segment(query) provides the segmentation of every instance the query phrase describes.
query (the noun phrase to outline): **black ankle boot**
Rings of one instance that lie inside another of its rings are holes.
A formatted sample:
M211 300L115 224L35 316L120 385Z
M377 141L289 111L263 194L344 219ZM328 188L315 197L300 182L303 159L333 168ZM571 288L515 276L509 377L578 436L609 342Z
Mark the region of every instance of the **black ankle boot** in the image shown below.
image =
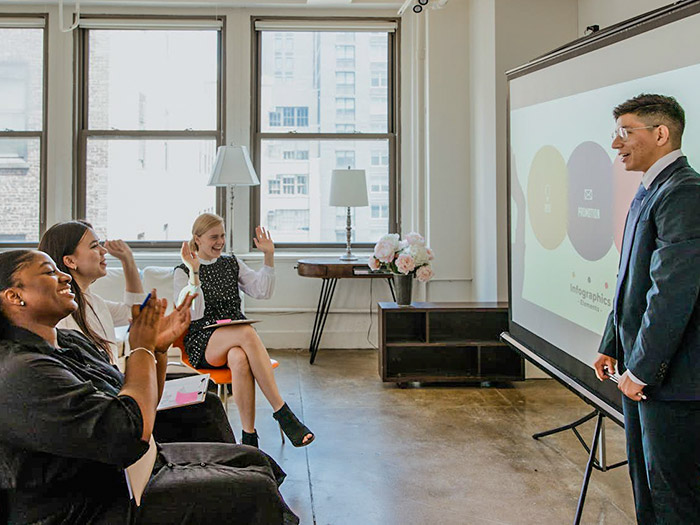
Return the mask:
M252 447L258 448L258 435L256 430L252 433L248 433L242 430L242 436L241 443L244 445L254 446Z
M277 420L281 428L295 447L300 447L308 445L315 439L314 435L294 414L286 403L278 411L273 413L274 420ZM311 434L311 438L306 442L302 441L307 434Z

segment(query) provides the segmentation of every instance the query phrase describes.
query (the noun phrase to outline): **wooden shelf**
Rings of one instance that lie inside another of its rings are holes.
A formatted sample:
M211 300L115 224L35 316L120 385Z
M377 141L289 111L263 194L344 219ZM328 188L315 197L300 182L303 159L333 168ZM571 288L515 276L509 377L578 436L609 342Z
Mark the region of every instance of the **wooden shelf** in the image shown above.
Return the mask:
M508 329L508 316L507 303L414 303L409 307L400 307L394 303L381 302L379 306L379 373L383 381L400 383L415 382L510 381L524 379L524 366L522 358L499 339L500 333Z

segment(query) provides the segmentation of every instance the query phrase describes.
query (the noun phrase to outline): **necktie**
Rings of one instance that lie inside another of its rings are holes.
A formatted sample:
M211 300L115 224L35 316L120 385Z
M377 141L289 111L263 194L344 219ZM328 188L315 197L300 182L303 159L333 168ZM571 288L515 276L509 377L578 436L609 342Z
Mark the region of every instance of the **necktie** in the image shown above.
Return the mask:
M614 301L615 319L618 320L618 303L620 290L626 276L630 253L637 222L640 214L642 203L648 191L641 183L638 189L628 211L623 238L618 279L617 280L615 297Z

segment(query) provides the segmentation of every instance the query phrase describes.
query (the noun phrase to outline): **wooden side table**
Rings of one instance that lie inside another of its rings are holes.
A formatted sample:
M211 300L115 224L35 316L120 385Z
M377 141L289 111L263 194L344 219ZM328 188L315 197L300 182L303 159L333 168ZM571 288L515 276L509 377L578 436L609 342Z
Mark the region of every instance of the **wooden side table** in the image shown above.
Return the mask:
M372 272L368 265L368 258L360 258L355 261L343 261L337 258L305 258L297 261L297 271L300 276L322 279L320 295L315 317L309 349L310 355L310 364L314 363L327 317L338 279L354 279L381 278L387 280L394 300L395 298L391 274L376 272Z

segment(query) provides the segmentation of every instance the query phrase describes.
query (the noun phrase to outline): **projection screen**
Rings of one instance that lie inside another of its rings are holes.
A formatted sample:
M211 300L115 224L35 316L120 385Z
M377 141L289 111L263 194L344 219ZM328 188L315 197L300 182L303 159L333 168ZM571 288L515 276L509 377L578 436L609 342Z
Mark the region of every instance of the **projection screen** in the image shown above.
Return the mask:
M612 108L627 99L644 92L673 95L685 109L687 122L682 149L695 169L700 169L700 1L686 1L627 21L583 39L507 73L509 84L509 243L510 325L504 339L530 359L621 424L621 395L611 382L600 383L596 378L592 366L613 299L626 211L641 180L641 173L625 172L611 145Z

